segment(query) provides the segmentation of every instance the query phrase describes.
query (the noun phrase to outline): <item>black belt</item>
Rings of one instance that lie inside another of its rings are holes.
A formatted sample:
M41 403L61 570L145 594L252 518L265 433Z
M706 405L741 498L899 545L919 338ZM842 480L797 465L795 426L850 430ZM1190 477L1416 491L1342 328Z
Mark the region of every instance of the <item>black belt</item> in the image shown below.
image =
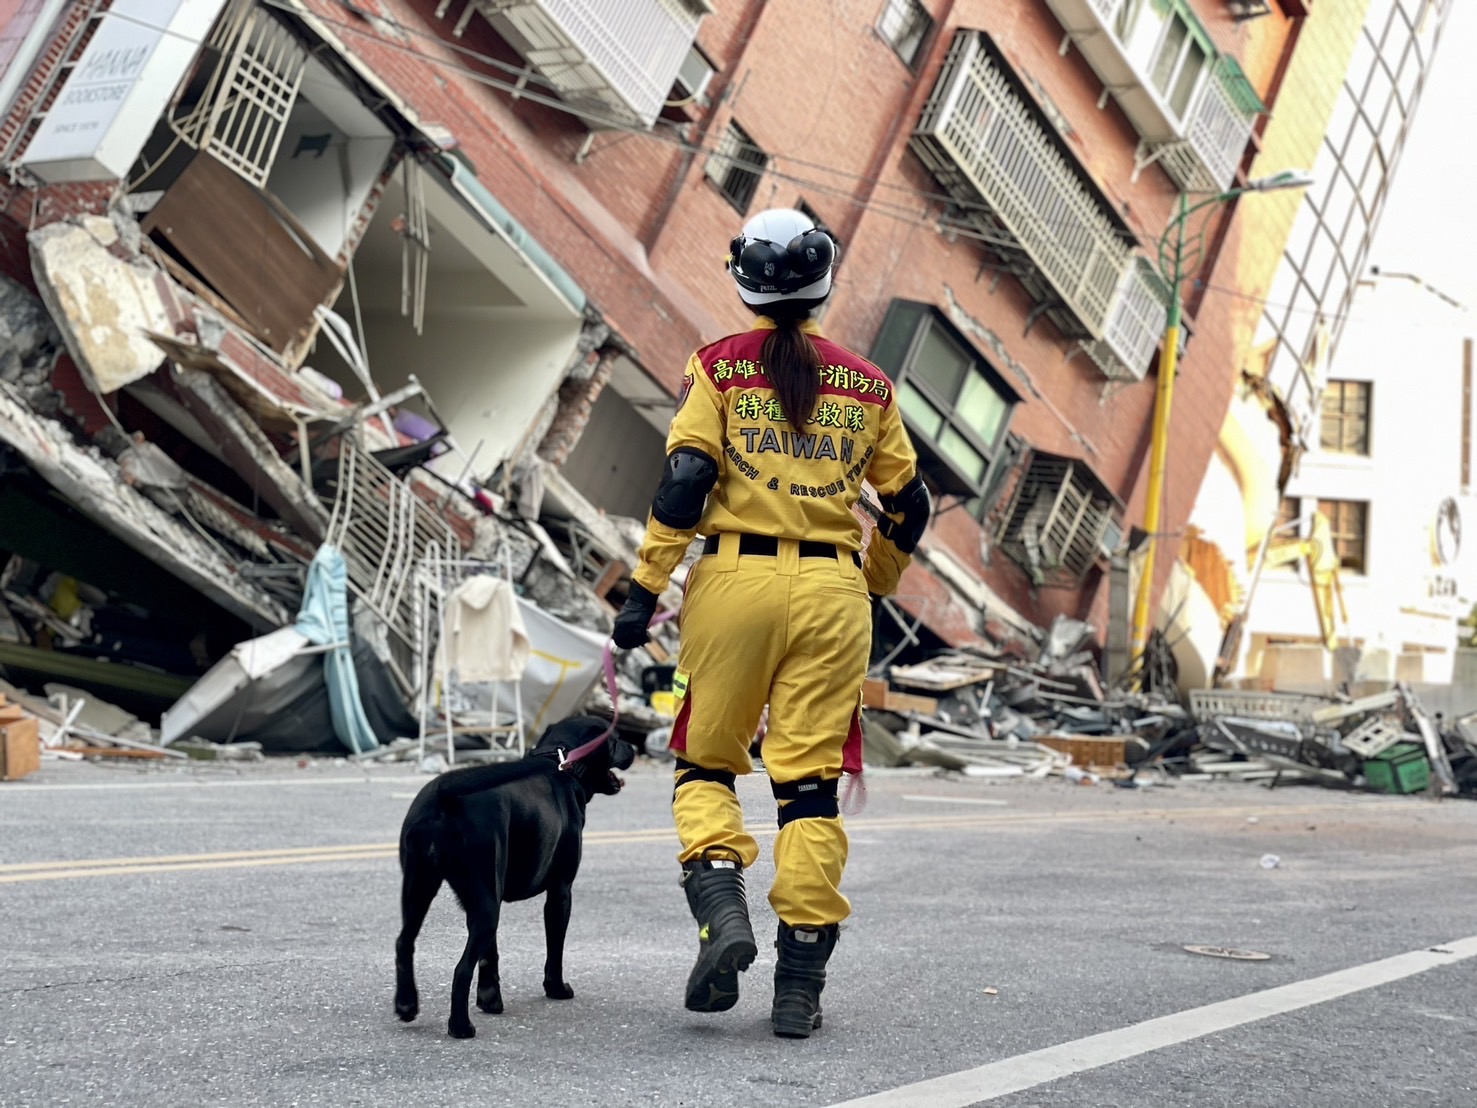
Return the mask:
M776 537L745 533L737 536L740 556L777 556L780 542ZM835 544L809 540L799 540L798 545L800 558L837 558L839 551ZM705 537L703 549L705 555L717 554L721 536L716 534ZM849 556L855 565L860 566L862 561L856 551L851 551Z

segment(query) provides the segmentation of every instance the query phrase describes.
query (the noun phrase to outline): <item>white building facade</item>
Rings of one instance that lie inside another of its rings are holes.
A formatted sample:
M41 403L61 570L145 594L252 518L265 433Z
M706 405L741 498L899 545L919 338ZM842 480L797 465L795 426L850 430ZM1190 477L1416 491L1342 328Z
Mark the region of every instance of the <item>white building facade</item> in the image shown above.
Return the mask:
M1477 590L1477 504L1472 501L1473 360L1471 314L1412 276L1391 274L1360 282L1336 357L1329 366L1318 434L1286 487L1272 548L1311 535L1315 511L1329 520L1347 617L1335 612L1339 645L1358 649L1333 653L1324 647L1305 558L1264 568L1256 581L1246 623L1239 675L1255 684L1309 688L1345 681L1451 683L1461 618L1471 610Z

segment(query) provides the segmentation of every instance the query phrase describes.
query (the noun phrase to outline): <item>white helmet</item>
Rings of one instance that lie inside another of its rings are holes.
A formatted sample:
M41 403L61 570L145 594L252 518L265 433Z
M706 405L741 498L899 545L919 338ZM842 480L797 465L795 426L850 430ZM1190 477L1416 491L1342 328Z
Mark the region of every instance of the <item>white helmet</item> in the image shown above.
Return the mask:
M836 253L836 242L827 230L817 227L814 220L794 208L768 209L752 217L732 241L726 264L739 289L740 296L745 303L757 306L785 300L820 300L829 294Z

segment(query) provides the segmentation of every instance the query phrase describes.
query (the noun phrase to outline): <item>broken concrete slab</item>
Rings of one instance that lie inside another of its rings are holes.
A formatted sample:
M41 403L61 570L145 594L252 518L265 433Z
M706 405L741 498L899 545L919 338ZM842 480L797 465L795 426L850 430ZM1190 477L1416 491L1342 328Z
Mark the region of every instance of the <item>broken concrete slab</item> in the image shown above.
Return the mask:
M118 242L118 233L109 219L91 216L48 224L28 233L33 271L39 291L74 361L97 393L105 395L153 373L163 361L159 348L148 339L148 332L173 332L169 285L158 268L140 259L127 259L109 249Z
M174 394L204 430L214 437L225 458L260 494L267 503L302 536L316 543L323 540L329 518L321 503L296 470L282 459L264 433L215 378L200 370L178 369L170 379Z
M277 599L245 579L237 567L220 550L122 480L117 465L93 448L79 446L60 424L32 412L6 384L0 382L0 441L8 444L39 475L88 518L219 605L255 625L277 627L288 621L291 614Z

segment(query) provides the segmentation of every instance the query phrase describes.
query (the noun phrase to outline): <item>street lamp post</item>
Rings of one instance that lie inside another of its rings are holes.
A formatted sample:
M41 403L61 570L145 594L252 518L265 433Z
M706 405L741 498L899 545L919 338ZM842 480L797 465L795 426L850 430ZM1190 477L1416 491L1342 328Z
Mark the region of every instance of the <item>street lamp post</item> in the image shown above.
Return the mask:
M1148 638L1149 612L1162 512L1169 423L1179 354L1182 311L1180 288L1185 277L1184 258L1188 220L1196 213L1249 192L1263 192L1306 187L1312 183L1311 175L1296 170L1250 181L1247 185L1210 195L1191 205L1188 192L1179 193L1176 213L1158 243L1158 268L1171 293L1160 362L1151 443L1149 486L1143 526L1147 534L1144 558L1136 595L1132 621L1130 673L1138 672L1140 683L1143 678L1143 658Z

